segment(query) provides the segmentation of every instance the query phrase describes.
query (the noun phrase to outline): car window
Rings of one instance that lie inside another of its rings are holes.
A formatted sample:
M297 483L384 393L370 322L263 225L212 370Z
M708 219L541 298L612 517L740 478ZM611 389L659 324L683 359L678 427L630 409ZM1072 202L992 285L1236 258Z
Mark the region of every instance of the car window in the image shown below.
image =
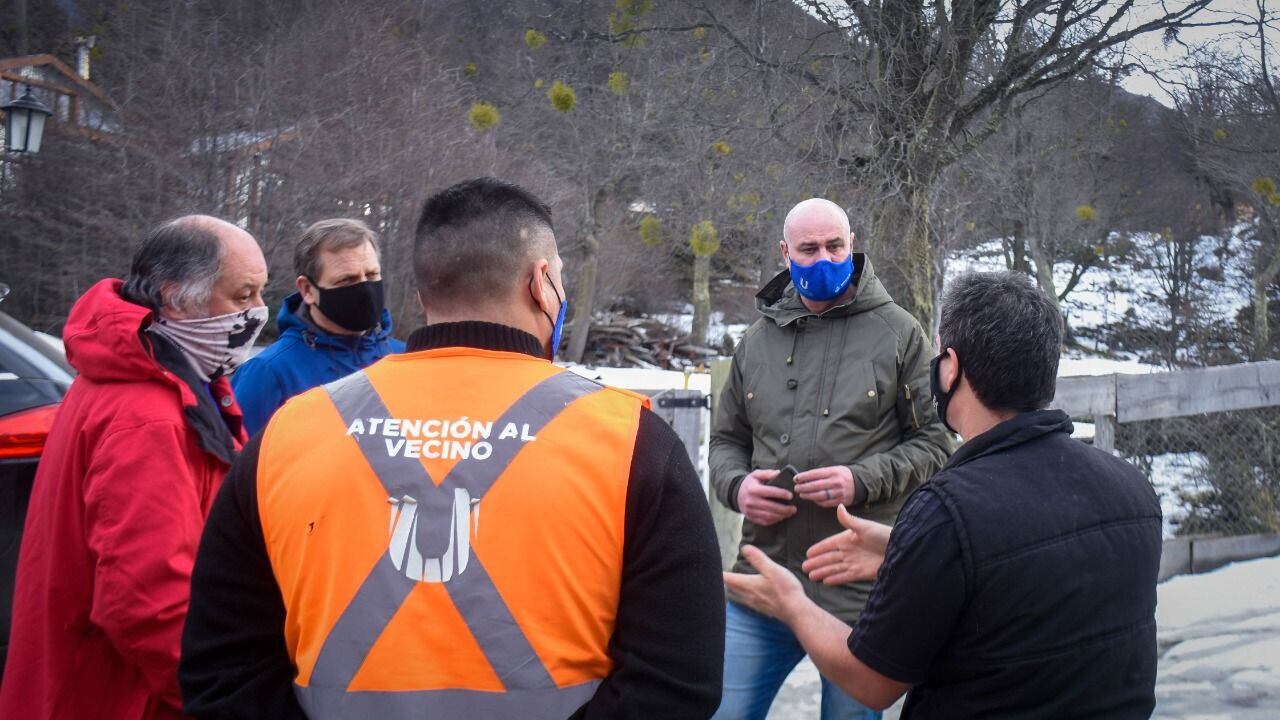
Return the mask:
M18 322L0 312L0 416L42 405L59 402L73 379L70 369L54 348Z
M65 393L65 387L48 380L34 380L11 377L0 370L0 418L13 413L59 402Z
M8 373L21 378L49 380L69 386L75 374L59 351L24 325L0 311L0 373Z

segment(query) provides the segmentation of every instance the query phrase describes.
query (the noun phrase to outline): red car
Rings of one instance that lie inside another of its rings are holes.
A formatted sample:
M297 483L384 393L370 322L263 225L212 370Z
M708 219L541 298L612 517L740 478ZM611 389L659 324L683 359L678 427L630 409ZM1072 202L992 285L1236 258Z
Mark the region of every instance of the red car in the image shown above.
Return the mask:
M12 600L19 545L37 464L56 411L74 376L74 372L54 343L0 311L0 676L8 647ZM0 300L9 289L0 284Z

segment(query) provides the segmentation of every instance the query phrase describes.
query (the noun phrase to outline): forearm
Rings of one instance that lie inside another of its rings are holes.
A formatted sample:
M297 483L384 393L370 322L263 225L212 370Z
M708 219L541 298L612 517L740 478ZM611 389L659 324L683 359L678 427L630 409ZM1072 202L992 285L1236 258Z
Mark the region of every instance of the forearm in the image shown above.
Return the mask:
M791 628L823 676L833 681L852 695L856 685L852 665L853 657L846 644L851 627L833 615L823 610L805 595L799 594L787 608L784 620Z
M827 678L860 703L876 710L881 710L893 704L906 690L907 686L885 677L858 660L849 650L847 643L852 627L815 605L805 594L798 593L786 607L784 621L789 625L823 677Z

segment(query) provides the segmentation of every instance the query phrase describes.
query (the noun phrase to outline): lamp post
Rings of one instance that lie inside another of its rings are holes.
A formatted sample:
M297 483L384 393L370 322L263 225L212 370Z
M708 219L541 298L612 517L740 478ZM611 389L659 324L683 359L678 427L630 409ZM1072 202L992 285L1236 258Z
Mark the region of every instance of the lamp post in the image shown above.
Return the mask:
M53 112L33 95L29 83L22 96L0 107L5 113L6 150L14 153L35 154L40 150L46 120Z

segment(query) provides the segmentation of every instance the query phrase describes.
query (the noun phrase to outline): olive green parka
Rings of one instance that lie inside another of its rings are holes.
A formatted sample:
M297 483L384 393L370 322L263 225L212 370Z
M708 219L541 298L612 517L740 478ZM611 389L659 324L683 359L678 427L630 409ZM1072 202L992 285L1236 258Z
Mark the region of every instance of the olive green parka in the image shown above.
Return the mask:
M855 479L854 515L892 524L906 496L940 469L953 449L953 438L936 417L929 389L930 344L914 317L894 303L863 254L855 253L854 295L847 301L816 316L800 301L786 271L779 274L756 295L762 317L749 328L734 355L731 371L719 396L710 445L711 487L720 501L737 511L737 492L743 478L754 469L779 469L790 463L800 471L838 465L849 466ZM744 519L742 543L755 545L799 576L810 599L850 624L857 620L871 584L861 582L831 588L811 581L800 569L810 546L843 530L834 510L796 497L797 514L766 528ZM753 572L740 556L734 570Z

